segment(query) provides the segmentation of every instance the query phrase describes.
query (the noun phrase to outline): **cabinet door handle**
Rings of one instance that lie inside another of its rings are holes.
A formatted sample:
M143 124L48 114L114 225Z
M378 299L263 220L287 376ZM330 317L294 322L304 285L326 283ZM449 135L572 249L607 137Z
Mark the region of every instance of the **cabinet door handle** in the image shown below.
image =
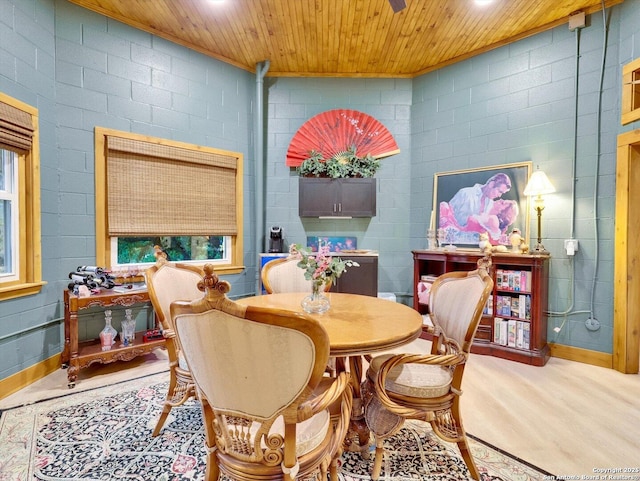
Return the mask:
M338 209L339 212L342 212L342 206L340 202L338 205L339 208Z
M336 212L337 210L337 205L335 202L333 205L333 212Z

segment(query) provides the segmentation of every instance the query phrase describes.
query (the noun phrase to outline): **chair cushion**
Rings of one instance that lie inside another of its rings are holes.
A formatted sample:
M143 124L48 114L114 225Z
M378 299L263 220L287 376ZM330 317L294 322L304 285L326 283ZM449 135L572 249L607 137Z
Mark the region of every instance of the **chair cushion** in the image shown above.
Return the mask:
M324 410L307 420L297 424L296 437L296 455L300 457L312 451L322 443L326 436L330 425L330 415L328 410ZM281 415L274 421L269 434L280 434L284 437L284 422ZM256 431L259 426L255 422L253 427Z
M377 353L376 357L382 356L386 356L385 360L392 354L422 354L427 355L431 354L432 346L432 342L433 341L421 338L417 338L410 343ZM381 362L377 362L376 373L381 363Z
M182 350L181 349L178 353L178 367L183 370L185 371L189 371L188 365L186 359L183 354Z
M403 364L394 368L388 373L385 383L385 389L390 392L402 395L421 398L434 398L446 395L449 391L452 380L452 374L451 370L445 367L435 365L413 364ZM367 374L370 380L374 381L382 363L388 359L394 354L384 354L376 357L372 359Z

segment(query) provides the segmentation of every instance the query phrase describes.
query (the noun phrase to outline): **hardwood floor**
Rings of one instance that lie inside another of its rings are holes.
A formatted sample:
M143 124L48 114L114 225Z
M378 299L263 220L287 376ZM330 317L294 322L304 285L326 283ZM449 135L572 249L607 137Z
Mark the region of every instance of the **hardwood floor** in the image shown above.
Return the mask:
M553 358L543 367L536 367L486 356L472 355L466 370L463 385L462 412L467 432L540 468L559 476L584 476L596 474L595 469L620 468L640 468L640 444L638 437L640 430L640 376L626 375L609 369ZM30 403L46 397L65 395L120 380L163 371L167 368L166 353L157 350L148 356L125 363L91 367L81 371L77 385L73 390L67 388L65 371L61 370L0 401L0 409ZM636 479L640 479L640 473L636 473Z
M481 355L472 355L466 369L463 383L462 414L468 432L534 465L558 476L593 476L597 469L618 468L640 468L640 377L604 368L553 358L543 367L536 367ZM640 479L640 472L623 473L636 476L628 479Z

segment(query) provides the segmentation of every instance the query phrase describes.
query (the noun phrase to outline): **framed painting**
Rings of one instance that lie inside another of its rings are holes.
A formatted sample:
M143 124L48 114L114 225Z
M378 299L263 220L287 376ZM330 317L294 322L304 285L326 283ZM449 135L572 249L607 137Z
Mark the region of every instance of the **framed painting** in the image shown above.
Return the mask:
M434 177L434 213L430 227L436 230L440 242L461 247L478 247L480 234L486 232L492 245L509 245L509 235L515 228L519 229L524 241L529 243L529 198L523 194L531 172L531 161L474 169L437 173Z

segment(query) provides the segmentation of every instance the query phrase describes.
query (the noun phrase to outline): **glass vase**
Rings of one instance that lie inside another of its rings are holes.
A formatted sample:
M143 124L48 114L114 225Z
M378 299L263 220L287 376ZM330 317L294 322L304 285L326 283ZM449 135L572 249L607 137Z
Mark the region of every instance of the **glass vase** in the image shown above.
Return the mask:
M117 330L112 326L111 321L112 321L111 310L105 310L105 326L99 335L101 343L102 351L110 350L112 346L115 342L115 338L117 334Z
M436 239L436 232L437 231L429 229L427 233L428 249L431 250L436 250L438 246Z
M323 284L318 284L314 283L312 293L302 299L301 306L305 312L313 314L323 313L329 310L330 306L330 300L324 293Z
M132 319L132 309L125 309L125 318L121 324L122 328L121 339L123 345L128 346L133 344L135 339L135 331L136 323L135 319Z

